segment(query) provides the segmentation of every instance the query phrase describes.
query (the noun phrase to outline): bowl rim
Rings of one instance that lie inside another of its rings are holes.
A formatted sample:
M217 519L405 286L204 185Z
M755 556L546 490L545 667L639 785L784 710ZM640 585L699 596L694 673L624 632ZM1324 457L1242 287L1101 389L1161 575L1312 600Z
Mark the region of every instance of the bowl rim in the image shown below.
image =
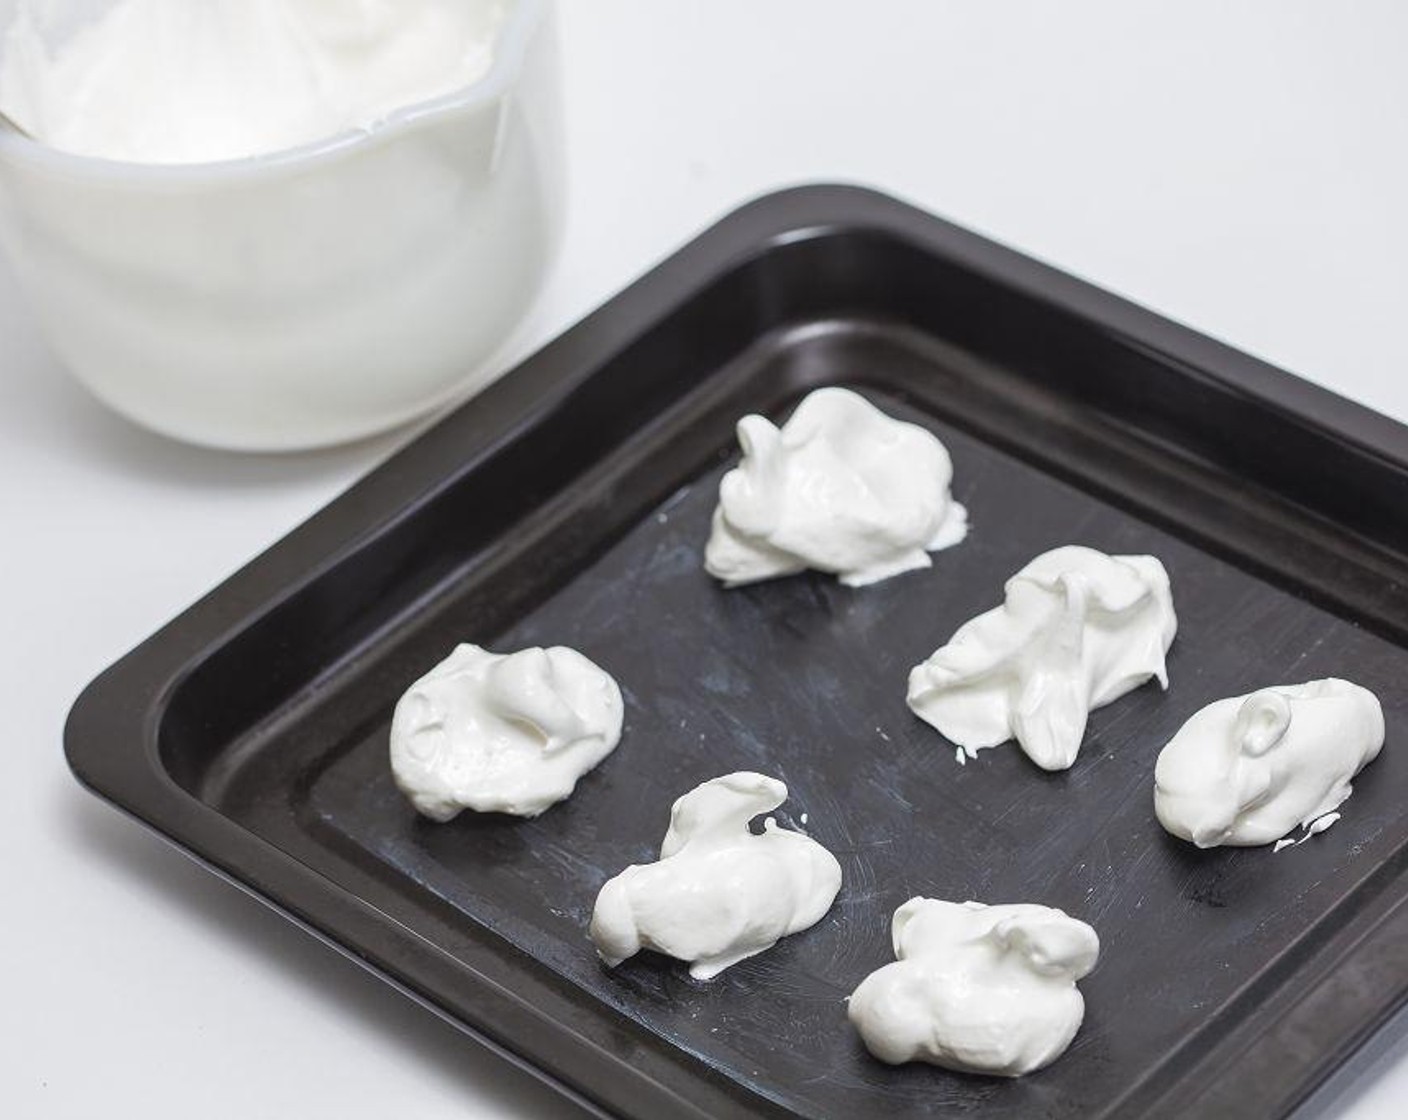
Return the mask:
M533 39L551 13L553 0L506 0L510 6L500 26L490 68L474 82L430 99L400 106L369 126L348 128L317 140L250 156L186 163L154 163L115 159L65 151L11 128L0 128L0 162L11 161L76 178L172 183L254 177L327 161L416 126L433 117L493 103L507 93L521 71Z

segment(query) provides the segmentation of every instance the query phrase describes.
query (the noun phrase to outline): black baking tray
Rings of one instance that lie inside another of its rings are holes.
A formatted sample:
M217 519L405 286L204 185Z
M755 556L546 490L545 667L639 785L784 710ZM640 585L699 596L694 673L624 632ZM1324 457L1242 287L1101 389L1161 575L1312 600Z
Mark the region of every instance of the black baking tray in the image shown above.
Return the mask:
M826 185L782 192L745 206L402 451L99 677L78 700L65 731L69 761L83 783L411 994L605 1116L1263 1117L1289 1113L1403 1003L1408 992L1408 758L1408 438L1397 424L1045 266L874 192ZM1003 580L1037 552L1068 542L1160 556L1170 572L1181 626L1169 659L1170 691L1149 686L1096 713L1074 768L1046 775L1008 745L958 767L952 747L905 709L905 674L968 617L997 603ZM780 418L813 386L846 384L947 442L973 533L923 570L855 591L815 573L726 592L703 573L700 558L719 477L735 458L733 423L750 410ZM1056 905L1096 926L1105 951L1083 988L1089 1013L1070 1051L1047 1071L1011 1082L869 1059L845 1020L843 997L889 955L888 918L911 895ZM418 820L390 783L385 755L390 711L403 688L463 639L505 650L534 643L575 645L619 678L628 706L623 744L565 803L530 821L467 814L444 826ZM671 800L701 780L739 768L779 775L792 791L781 816L837 853L846 878L835 908L819 925L705 984L649 953L610 973L597 962L584 932L596 891L609 875L656 852ZM1198 706L1266 684L1348 676L1381 696L1389 738L1334 829L1299 848L1198 851L1162 833L1151 810L1155 753Z

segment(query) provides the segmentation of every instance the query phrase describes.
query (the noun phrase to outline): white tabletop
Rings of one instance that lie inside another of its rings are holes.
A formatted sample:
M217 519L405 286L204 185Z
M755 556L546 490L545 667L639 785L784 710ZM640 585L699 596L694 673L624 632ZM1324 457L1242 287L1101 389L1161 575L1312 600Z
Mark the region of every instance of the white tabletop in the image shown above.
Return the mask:
M774 187L817 179L872 183L1400 418L1408 418L1408 163L1404 116L1408 101L1408 6L1394 0L960 2L911 0L596 0L562 5L572 175L568 238L519 353L548 339L742 200ZM61 760L60 729L71 700L107 664L325 502L409 435L405 432L329 453L263 458L202 452L147 435L104 411L54 364L9 273L0 273L0 559L5 599L0 663L7 731L0 822L7 900L0 935L6 982L0 1005L0 1078L8 1116L136 1115L158 1118L355 1117L577 1116L576 1110L80 790ZM1334 1108L1354 1120L1399 1118L1408 1088L1408 1046L1398 1040Z

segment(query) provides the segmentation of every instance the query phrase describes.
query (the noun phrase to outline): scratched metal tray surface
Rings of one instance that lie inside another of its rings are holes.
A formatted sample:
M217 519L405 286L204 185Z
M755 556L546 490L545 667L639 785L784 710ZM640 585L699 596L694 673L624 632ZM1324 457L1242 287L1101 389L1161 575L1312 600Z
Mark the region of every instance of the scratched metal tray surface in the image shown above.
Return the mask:
M106 672L78 700L65 733L70 765L86 785L591 1109L609 1116L1269 1116L1291 1112L1402 1004L1408 991L1407 764L1401 743L1408 710L1408 441L1400 426L1100 291L876 193L816 186L772 195L741 209L396 456ZM998 603L1004 579L1038 552L1067 542L1159 556L1170 572L1180 622L1166 694L1151 684L1093 715L1085 747L1068 773L1043 774L1010 744L959 767L952 747L904 707L906 673L967 618ZM945 440L973 532L927 569L854 591L816 573L725 592L700 568L719 477L736 458L732 424L751 410L779 419L816 385L845 385ZM844 996L890 957L889 915L913 895L1056 905L1096 926L1103 944L1081 1033L1059 1063L1024 1080L992 1080L872 1061L845 1021ZM466 639L503 650L534 644L574 645L618 677L627 703L622 744L565 802L533 821L467 813L447 825L418 820L389 780L385 744L392 705L409 682ZM671 800L698 782L740 768L778 775L791 790L781 821L806 830L838 855L845 884L822 923L704 984L649 953L609 972L595 958L585 932L596 891L612 873L657 851ZM1155 754L1188 715L1215 698L1329 674L1352 678L1381 696L1389 737L1334 829L1293 850L1196 850L1163 834L1151 810Z

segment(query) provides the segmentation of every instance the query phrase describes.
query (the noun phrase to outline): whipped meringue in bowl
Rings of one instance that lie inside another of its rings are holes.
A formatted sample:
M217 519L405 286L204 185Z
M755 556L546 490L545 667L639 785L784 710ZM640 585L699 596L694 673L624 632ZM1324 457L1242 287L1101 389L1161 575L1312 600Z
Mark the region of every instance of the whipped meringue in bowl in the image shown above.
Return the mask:
M92 19L77 22L71 34L51 45L44 33L54 5L20 4L4 31L4 67L0 69L0 106L34 136L57 149L81 156L145 164L184 164L248 158L316 142L349 130L371 128L401 108L429 101L474 84L488 72L509 5L500 0L117 0L99 5Z
M188 442L243 451L279 451L329 446L389 429L478 390L502 369L498 361L539 289L560 238L565 172L554 6L543 0L0 0L0 108L18 127L0 127L0 241L57 356L100 400L148 428Z
M920 426L893 419L855 392L830 386L809 393L780 428L761 415L747 415L736 425L743 460L723 478L705 554L705 569L730 588L812 569L836 574L843 584L857 588L932 564L928 553L957 545L967 534L967 512L950 494L953 465L944 444Z

